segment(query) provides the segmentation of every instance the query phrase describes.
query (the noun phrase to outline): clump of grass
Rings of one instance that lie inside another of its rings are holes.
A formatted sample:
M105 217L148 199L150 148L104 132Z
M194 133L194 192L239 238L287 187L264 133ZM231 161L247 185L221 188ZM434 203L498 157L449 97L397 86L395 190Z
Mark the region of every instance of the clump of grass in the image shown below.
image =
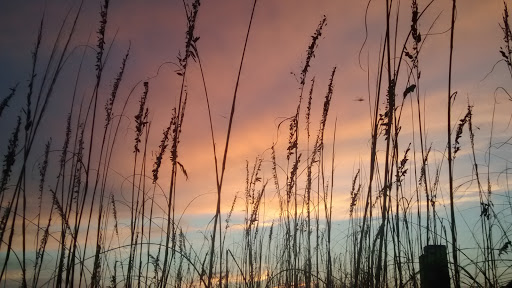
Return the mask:
M135 135L134 153L137 153L136 154L140 152L139 145L141 141L141 137L143 132L144 127L148 124L147 117L148 119L148 108L146 107L146 103L149 86L148 82L143 82L144 91L139 102L140 103L138 112L134 117L136 125L135 124L136 137Z
M105 105L106 117L105 123L105 127L109 126L113 116L113 111L112 111L115 101L117 97L119 87L123 78L124 73L126 66L127 61L130 53L130 47L129 47L122 61L121 65L120 70L115 78L111 93L110 92L110 97Z
M361 184L358 185L357 190L356 187L356 183L358 179L360 171L360 169L358 169L352 181L352 186L350 194L351 196L351 200L349 212L349 216L352 217L353 215L354 209L356 206L361 188Z
M9 139L9 143L8 145L7 152L4 156L2 172L2 177L0 181L0 194L3 200L3 195L7 188L7 185L10 179L12 171L13 166L16 160L16 152L18 145L19 139L19 135L21 123L21 117L18 116L16 126Z
M294 115L287 119L290 125L281 156L277 154L278 142L272 142L269 162L263 153L257 157L251 170L247 162L245 185L245 203L239 204L235 195L223 225L220 206L231 131L234 120L238 87L256 3L254 2L234 93L222 163L219 167L210 110L209 115L216 176L216 210L211 225L203 233L204 241L198 250L177 217L178 172L189 178L179 150L191 80L186 77L192 61L198 61L209 111L209 101L199 53L199 38L195 33L200 2L196 0L191 5L185 4L187 25L184 54L180 53L177 74L182 79L179 99L165 129L152 166L152 193L146 186L150 130L148 97L149 83L141 81L143 90L135 117L133 174L124 179L131 183L131 196L124 200L110 190L109 170L118 131L130 95L139 85L134 85L118 118L115 104L130 50L126 52L105 105L105 120L101 147L92 145L102 135L95 130L96 109L108 53L106 38L109 0L102 5L98 35L94 89L88 105L81 105L79 115L74 114L74 100L67 118L60 161L49 161L50 145L46 145L39 177L39 212L37 217L32 286L50 285L59 286L148 286L263 287L419 287L417 257L423 245L422 235L427 235L426 244L452 244L454 223L436 211L445 169L441 164L432 165L437 148L434 144L427 145L425 118L420 116L426 109L420 105L420 80L419 53L428 33L421 32L419 22L422 14L415 0L411 4L411 26L401 51L397 49L398 27L392 28L394 12L398 18L399 7L386 0L386 34L379 58L375 102L370 108L371 118L370 160L361 162L351 182L348 232L338 230L334 215L340 212L332 199L341 193L335 185L336 119L332 139L332 151L326 151L329 116L333 94L336 66L331 71L325 97L318 100L321 104L317 134L312 137L311 127L314 117L315 77L311 77L307 104L303 103L303 91L310 78L308 74L326 23L324 16L311 39L299 78L300 93ZM7 275L9 266L17 260L21 269L20 282L24 287L31 276L25 265L32 260L24 240L18 245L12 238L31 225L25 210L25 191L31 192L25 167L31 158L31 149L48 97L33 99L38 93L33 72L30 80L27 104L8 143L0 185L2 216L0 220L0 245L6 256L0 279ZM509 229L501 218L506 212L496 210L491 197L495 197L488 168L487 192L481 187L473 124L473 108L469 106L466 114L453 128L454 142L446 147L453 154L448 163L453 163L463 148L464 129L468 128L472 155L473 169L480 197L480 222L483 233L481 240L473 235L482 261L472 259L454 244L451 253L461 255L474 266L478 276L470 275L465 264L452 266L453 276L460 269L461 274L454 284L497 286L502 283L508 269L500 270L497 263L510 248ZM159 174L166 152L171 161L170 182L164 205L159 204ZM406 111L405 100L410 101L412 125L412 142L402 134L402 111ZM273 201L279 201L279 210L273 216L266 207ZM55 183L48 189L44 187L51 172L57 174ZM235 213L241 205L246 218L239 223ZM420 152L417 147L415 127L419 127ZM45 198L49 198L49 211L42 211ZM33 66L38 56L39 39L34 53ZM89 231L95 230L96 239L88 240ZM500 51L503 57L510 53L507 46ZM47 250L51 242L56 244L55 252ZM488 158L494 148L491 135ZM426 200L426 228L422 220L425 216L424 196ZM9 102L3 99L0 114ZM52 75L45 76L43 82L55 79ZM454 102L454 93L449 93L450 105ZM265 178L268 168L273 179ZM21 157L19 176L16 164ZM88 219L87 225L81 223L82 217ZM503 25L504 34L511 30ZM20 258L9 260L9 254ZM508 11L503 19L508 23ZM454 185L453 192L462 187ZM396 91L403 91L400 99ZM267 184L273 180L273 189ZM114 130L116 116L119 120Z
M14 87L10 88L10 92L0 103L0 118L3 113L3 111L7 108L9 103L16 93L16 90L18 86L18 84L17 83Z
M512 77L512 48L511 44L512 40L512 31L510 27L509 20L509 16L507 3L504 0L504 7L502 19L502 24L500 24L503 33L503 37L504 47L500 47L499 51L502 57L502 59L507 65L510 74Z
M153 183L156 183L158 179L158 175L160 167L161 166L163 157L168 146L169 137L169 133L172 126L176 124L174 122L176 118L175 115L175 111L173 108L173 115L171 118L171 122L164 131L163 133L163 137L160 143L159 147L159 151L158 153L153 167L154 167L152 171L153 175Z
M7 185L8 182L11 176L12 169L16 159L16 150L18 145L20 128L21 124L21 117L18 115L16 127L13 132L9 140L8 151L4 158L4 163L2 171L2 177L0 183L0 196L2 205L4 204L3 200ZM0 239L3 239L4 234L7 229L7 224L16 193L13 193L12 199L8 202L0 221ZM17 218L13 216L10 235L9 236L9 240L3 268L0 275L0 279L2 279L6 269L10 254L15 220ZM16 203L14 211L15 216L18 206L17 204L19 197L16 197Z
M455 159L457 152L459 152L461 147L460 146L460 140L462 136L464 126L471 120L472 114L472 109L468 108L467 112L463 118L459 120L456 131L455 136L455 140L453 150L453 158Z

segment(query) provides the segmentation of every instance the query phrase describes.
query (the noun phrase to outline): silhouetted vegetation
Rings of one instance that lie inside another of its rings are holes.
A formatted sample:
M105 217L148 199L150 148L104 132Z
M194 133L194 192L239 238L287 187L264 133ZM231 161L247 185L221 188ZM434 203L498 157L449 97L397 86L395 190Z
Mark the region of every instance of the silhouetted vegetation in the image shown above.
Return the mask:
M41 125L48 107L61 92L53 88L60 79L81 14L82 3L67 15L72 20L63 22L48 59L40 60L45 28L43 14L32 54L32 67L27 86L4 87L7 96L0 101L0 121L4 121L10 103L26 94L11 131L2 131L7 149L4 156L0 184L0 286L107 287L307 287L421 287L419 258L425 245L443 245L447 247L451 284L455 287L500 287L512 280L510 264L512 205L508 178L511 138L493 139L494 111L491 117L491 131L484 131L473 124L477 108L468 103L466 113L458 120L451 112L458 94L452 87L452 55L464 47L453 46L457 35L456 4L453 0L449 47L450 61L438 71L448 78L446 109L444 151L436 151L427 133L425 92L421 88L421 60L425 42L429 40L431 23L420 24L432 1L421 7L413 0L410 11L400 11L399 4L386 0L386 24L377 63L369 64L377 76L375 85L360 102L369 102L369 159L361 159L353 174L350 191L336 191L334 174L336 155L351 152L336 150L336 135L344 132L330 111L332 99L341 88L335 86L338 67L321 67L331 72L326 87L318 87L317 77L310 74L318 47L322 42L329 19L319 16L319 24L313 32L298 74L297 107L283 107L283 114L288 115L278 126L278 133L286 133L286 141L268 143L269 149L246 164L246 177L239 182L245 189L234 198L229 211L221 211L221 200L226 200L224 184L233 123L237 121L236 109L238 88L243 82L246 48L251 45L251 27L257 24L258 2L253 1L251 14L247 16L247 30L240 62L224 139L215 139L206 75L219 71L204 71L201 62L201 42L196 30L197 19L201 17L201 2L197 0L184 4L187 22L183 52L179 54L176 72L180 88L167 126L158 127L150 121L152 110L147 101L152 97L151 77L136 83L127 96L119 93L125 71L130 69L130 46L121 59L113 59L106 36L109 29L109 0L101 5L96 45L75 47L84 50L75 80L71 104L67 111L62 144L45 135ZM176 212L176 195L180 193L180 181L189 177L180 157L181 137L187 117L188 86L201 86L207 106L216 184L215 212L209 225L204 228L202 243L190 240ZM130 175L123 175L127 185L113 189L110 180L113 155L120 145L132 147ZM512 75L512 37L507 6L505 2L501 24L504 45L495 48ZM478 195L479 213L474 224L463 218L456 193L464 189ZM341 194L350 195L346 216L347 228L335 234L333 198ZM95 79L82 92L82 65L90 48L95 50ZM458 225L467 225L471 234L472 249L461 246L457 231ZM243 207L244 221L239 227L231 222L236 207ZM398 17L411 17L406 35L399 35ZM189 70L194 64L200 70L201 83L188 80ZM159 147L150 147L149 140L155 130L163 132ZM270 194L278 204L278 215L266 214ZM104 73L107 65L120 66L113 81ZM101 97L101 85L110 80L113 84L107 97ZM127 100L138 95L139 107L131 112ZM33 179L29 163L38 163L38 181ZM119 141L121 132L132 135L133 143ZM38 211L29 211L26 201L37 201ZM449 202L440 203L438 197L443 191L449 195ZM469 171L465 179L454 176L457 170ZM115 190L126 190L129 196L121 199ZM45 151L41 157L34 147L39 145ZM321 103L321 112L313 109L315 102ZM45 61L44 74L36 73ZM508 99L512 100L506 89L499 87ZM499 149L509 157L496 156ZM126 121L131 127L123 132ZM171 169L161 169L167 162ZM335 129L326 129L332 122Z

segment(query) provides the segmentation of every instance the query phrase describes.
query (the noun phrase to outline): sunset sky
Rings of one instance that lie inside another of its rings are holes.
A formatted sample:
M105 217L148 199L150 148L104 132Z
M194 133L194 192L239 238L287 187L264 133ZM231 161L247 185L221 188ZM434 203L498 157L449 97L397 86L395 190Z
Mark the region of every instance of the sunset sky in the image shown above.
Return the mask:
M365 20L366 1L259 0L257 5L241 77L229 150L222 206L223 213L227 212L237 192L244 190L246 160L251 168L257 155L264 157L263 178L271 180L270 149L273 142L278 142L278 162L285 166L288 122L278 130L279 123L294 114L299 96L298 76L302 68L311 37L323 15L327 16L327 25L322 34L307 82L314 76L316 80L313 108L312 131L315 136L332 67L337 67L333 100L327 124L325 151L332 151L334 122L337 118L334 192L334 216L337 220L346 218L352 177L360 162L366 166L370 150L370 114L368 98L374 99L379 50L384 38L384 1L371 1ZM140 81L149 81L148 103L151 125L149 144L151 164L179 93L181 79L175 72L176 55L184 49L186 20L182 1L146 1L125 0L111 2L107 31L107 45L113 43L100 91L101 103L107 98L124 54L131 42L131 50L117 105L114 109L118 114L131 89ZM494 133L498 140L511 134L508 124L512 104L504 93L494 91L500 86L511 88L510 75L499 53L503 38L500 26L504 2L496 0L465 0L458 3L455 33L452 88L458 92L452 124L464 115L468 100L474 107L474 121L482 133L477 132L477 149L483 154L487 146L495 95L500 104L496 107ZM69 1L3 1L0 5L0 99L8 95L8 89L19 83L19 92L0 120L1 139L6 139L13 129L15 119L22 109L31 67L31 56L43 11L45 16L38 77L42 75L59 28L67 12L76 13L79 2ZM197 45L201 59L210 100L218 157L222 158L233 92L252 6L251 1L223 0L219 1L205 1L201 4L195 34L200 37ZM188 209L182 223L191 230L203 227L214 214L216 189L213 156L205 98L198 63L192 63L187 78L189 96L179 151L179 160L188 171L189 180L179 177L177 200L177 215ZM426 104L427 142L432 143L435 161L441 161L446 141L446 109L451 1L435 0L419 21L424 44L420 58L421 76L420 94ZM96 46L100 1L84 1L83 11L70 47L77 48L70 54L56 88L59 92L53 99L38 136L42 144L51 137L56 149L60 149L65 128L65 118L70 105L73 86L84 45ZM130 174L133 161L134 117L142 90L139 83L130 99L112 167L115 173L111 173L111 189L121 199L129 197L122 188L130 185L122 180ZM95 53L88 48L78 91L78 97L91 98ZM402 0L396 45L401 48L410 26L410 3ZM166 169L162 170L159 181L164 192L168 190L169 158L165 157ZM466 158L465 166L456 177L469 176L471 172ZM278 203L271 201L275 188L267 194L269 208ZM0 152L5 153L8 141L0 141ZM98 110L100 122L105 118L102 103ZM42 155L44 145L39 146L33 155ZM419 1L420 11L430 1ZM403 91L406 84L402 80L397 91ZM30 163L35 167L40 158L34 157ZM404 123L403 136L411 132ZM464 198L462 193L456 198L461 201L476 198ZM38 179L37 169L33 168L33 180ZM404 119L410 119L410 113L404 111ZM330 159L332 153L326 152L326 158ZM235 213L242 213L241 206Z

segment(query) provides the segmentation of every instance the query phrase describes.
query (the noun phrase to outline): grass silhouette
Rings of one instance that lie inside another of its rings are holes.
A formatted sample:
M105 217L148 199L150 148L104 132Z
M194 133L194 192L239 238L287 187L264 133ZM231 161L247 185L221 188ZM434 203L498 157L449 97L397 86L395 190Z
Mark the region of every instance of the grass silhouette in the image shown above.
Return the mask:
M429 125L424 115L429 109L423 95L420 63L434 23L423 23L423 16L433 1L423 6L413 0L406 14L400 5L388 0L382 12L386 25L377 63L368 63L376 73L375 90L357 102L369 103L369 156L354 167L348 191L339 191L335 185L336 156L350 152L337 149L337 136L344 133L343 122L333 118L331 104L339 88L335 84L341 68L328 66L328 80L311 74L329 19L322 16L305 49L305 57L297 74L298 96L296 105L278 125L277 134L286 133L285 141L277 139L251 163L246 162L245 179L237 179L245 189L230 200L230 211L222 211L233 128L237 120L237 103L244 78L246 56L252 43L251 32L258 23L258 0L253 1L241 54L221 155L207 82L209 73L223 73L203 66L201 56L205 55L196 26L201 18L200 0L183 3L186 22L184 52L177 55L176 74L179 91L168 124L163 128L152 122L152 77L137 82L127 95L122 95L125 74L130 71L131 45L121 59L112 59L112 43L108 42L111 7L106 0L101 4L96 46L78 46L76 51L84 50L75 79L71 105L63 114L67 118L61 144L55 142L41 126L53 99L62 94L56 87L71 52L71 44L82 13L82 2L67 14L49 54L42 53L46 15L42 16L32 55L32 65L27 87L13 86L0 103L0 121L14 124L12 130L4 133L6 151L4 155L0 185L0 286L108 287L340 287L420 287L422 268L418 260L426 245L443 245L447 247L451 286L497 287L506 285L511 280L510 265L512 202L509 193L510 136L494 138L495 110L490 121L490 131L483 131L475 125L476 107L468 103L466 112L458 120L452 112L458 93L452 89L453 59L459 48L453 42L457 36L456 1L452 2L449 48L450 57L446 68L448 97L445 141L441 145L445 151L436 151L427 133ZM215 213L203 228L200 241L188 233L176 206L182 180L190 175L181 158L184 124L190 116L187 108L190 87L199 87L205 98L215 174ZM512 33L509 26L508 9L505 2L502 21L503 43L499 52L512 77ZM112 181L114 153L128 147L134 154L122 156L130 160L120 188ZM463 216L464 202L454 196L464 189L474 191L478 199L478 212L474 221ZM349 195L343 229L339 229L335 198L344 193ZM93 81L84 81L82 66L87 61L86 50L95 54ZM107 80L111 60L121 62L108 94L101 88ZM15 121L5 118L13 100L18 102L24 92L23 108L16 112ZM163 130L158 148L150 145L155 129ZM411 17L405 35L398 24L404 15ZM39 162L38 181L33 179L29 164ZM460 239L460 225L467 225L470 239ZM130 111L129 98L139 95L137 109ZM197 83L190 78L191 69L197 69L202 77ZM232 222L239 206L243 220L238 225ZM47 57L43 75L38 75L41 57ZM121 140L122 132L134 138L132 144ZM37 212L31 211L30 201L37 201ZM439 200L448 190L449 202ZM324 97L319 101L316 96L322 88ZM499 87L508 99L512 100L506 89ZM506 183L496 190L492 183Z

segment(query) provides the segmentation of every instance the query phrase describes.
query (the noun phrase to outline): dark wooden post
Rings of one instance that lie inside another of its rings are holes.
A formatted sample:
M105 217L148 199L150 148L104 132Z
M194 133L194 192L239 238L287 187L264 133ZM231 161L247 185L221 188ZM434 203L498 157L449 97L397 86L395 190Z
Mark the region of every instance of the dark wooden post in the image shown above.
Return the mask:
M420 272L421 288L450 288L450 279L448 267L447 253L445 245L428 245L424 247L424 254L419 257L420 263Z

